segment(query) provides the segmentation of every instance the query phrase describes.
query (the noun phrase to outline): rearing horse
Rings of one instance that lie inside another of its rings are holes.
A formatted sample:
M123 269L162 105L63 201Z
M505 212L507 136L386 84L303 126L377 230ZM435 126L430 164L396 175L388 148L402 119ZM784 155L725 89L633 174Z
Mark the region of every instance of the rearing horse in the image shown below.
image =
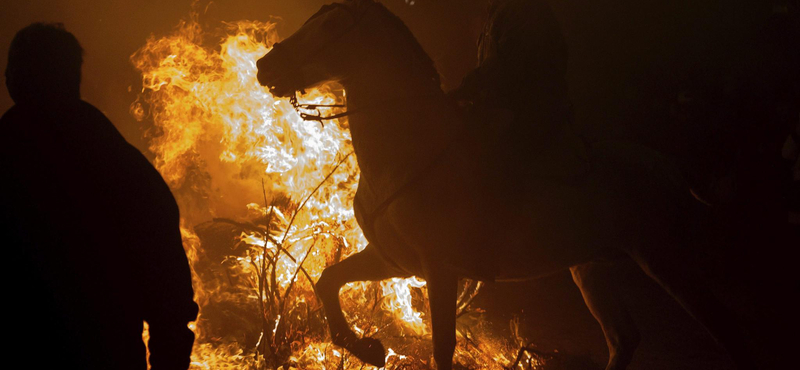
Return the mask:
M380 4L370 0L358 0L324 6L294 34L277 45L258 62L258 80L277 96L291 96L300 90L328 81L339 81L346 90L351 134L361 174L354 211L369 243L364 250L324 270L316 289L325 309L333 342L370 364L383 367L385 350L377 339L357 337L344 318L339 301L339 288L351 281L374 281L416 275L427 281L432 323L435 362L440 370L451 369L455 344L457 281L462 277L493 281L531 279L569 268L588 306L604 331L610 353L607 369L625 369L639 340L638 330L610 285L596 277L619 257L630 257L707 329L743 369L752 366L743 339L734 326L731 314L710 294L693 267L679 255L680 247L696 243L690 236L692 214L700 206L674 166L656 152L630 144L596 144L589 151L591 169L582 176L566 179L523 176L525 164L500 163L503 137L491 122L480 125L470 124L441 90L438 74L432 62L403 23Z

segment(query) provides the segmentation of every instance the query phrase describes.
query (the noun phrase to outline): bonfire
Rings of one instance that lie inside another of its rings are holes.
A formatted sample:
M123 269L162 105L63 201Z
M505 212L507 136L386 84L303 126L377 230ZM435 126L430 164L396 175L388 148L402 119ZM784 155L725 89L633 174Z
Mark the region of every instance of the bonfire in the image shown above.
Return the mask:
M288 99L277 99L256 81L256 60L266 54L278 39L274 23L254 21L223 23L211 31L202 28L195 13L164 37L152 37L130 59L142 75L142 91L130 109L133 115L149 127L147 133L155 165L173 190L182 212L184 246L191 264L197 301L201 308L198 320L190 325L197 337L192 357L192 369L354 369L371 368L330 343L323 310L315 295L315 283L324 268L366 247L366 241L354 218L352 205L359 174L345 118L324 123L302 120ZM412 278L349 285L341 291L343 308L358 335L379 337L387 346L387 369L418 369L431 368L430 327L424 281ZM454 360L467 369L538 368L543 358L523 340L514 321L506 339L495 335L473 302L481 284L464 280L458 306L458 345ZM303 103L330 104L346 102L346 92L336 85L323 85L300 96Z

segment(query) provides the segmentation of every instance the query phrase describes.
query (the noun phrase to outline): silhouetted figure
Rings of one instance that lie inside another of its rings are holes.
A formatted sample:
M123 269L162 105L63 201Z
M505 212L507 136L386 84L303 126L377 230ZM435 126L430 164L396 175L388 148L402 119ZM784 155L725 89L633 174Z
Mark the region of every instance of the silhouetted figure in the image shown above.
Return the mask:
M511 162L523 161L528 165L524 169L534 177L563 176L574 176L586 171L586 157L584 143L572 130L570 101L567 90L566 73L568 53L559 25L548 4L543 0L491 0L488 6L485 25L478 42L479 66L465 78L461 86L449 94L457 100L471 102L474 110L481 121L496 125L503 120L503 116L512 116L504 120L509 124L505 142Z
M80 99L82 50L76 38L59 24L36 23L19 31L11 43L5 82L15 105L0 120L0 160L2 164L2 196L0 201L6 266L4 283L10 292L5 293L5 335L12 340L12 348L5 350L30 368L117 369L146 369L145 349L142 339L143 319L150 325L150 359L153 369L187 369L194 336L187 326L197 315L188 263L182 245L177 204L161 176L135 148L128 144L107 118L96 108Z

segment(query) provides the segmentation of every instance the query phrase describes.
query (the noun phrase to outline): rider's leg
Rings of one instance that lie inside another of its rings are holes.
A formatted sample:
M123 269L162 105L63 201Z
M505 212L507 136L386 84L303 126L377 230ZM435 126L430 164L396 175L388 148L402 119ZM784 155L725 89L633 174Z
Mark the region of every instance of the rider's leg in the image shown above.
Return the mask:
M615 285L608 282L608 270L614 268L614 264L609 262L590 262L585 264L571 267L570 269L574 281L579 288L587 306L601 326L606 339L609 351L609 359L606 370L614 370L625 369L631 361L633 354L639 343L640 338L638 329L621 299Z
M375 366L383 367L385 363L385 355L383 347L378 340L370 338L359 339L349 326L342 312L339 297L340 288L348 283L358 281L377 281L400 276L400 274L387 265L374 246L369 245L362 251L350 256L342 261L325 269L316 285L316 292L323 304L328 322L333 343L343 347L360 359Z

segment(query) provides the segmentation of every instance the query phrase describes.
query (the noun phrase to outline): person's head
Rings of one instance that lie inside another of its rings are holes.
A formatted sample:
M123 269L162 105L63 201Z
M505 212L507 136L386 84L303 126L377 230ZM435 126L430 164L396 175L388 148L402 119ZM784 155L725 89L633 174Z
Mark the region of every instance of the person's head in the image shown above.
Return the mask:
M81 66L83 61L83 50L78 41L61 23L34 23L24 28L17 33L10 46L7 67L5 73L6 83L10 96L17 103L80 99Z

